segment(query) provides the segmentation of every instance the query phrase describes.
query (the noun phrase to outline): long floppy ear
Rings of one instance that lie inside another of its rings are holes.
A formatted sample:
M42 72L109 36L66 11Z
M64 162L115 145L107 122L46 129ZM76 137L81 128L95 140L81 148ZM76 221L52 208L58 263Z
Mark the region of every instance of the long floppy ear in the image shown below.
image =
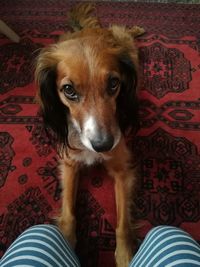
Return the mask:
M57 91L56 80L57 75L56 70L56 66L55 61L53 64L52 58L50 61L50 54L44 51L41 52L38 58L36 68L35 76L38 87L38 90L36 98L39 103L41 108L41 112L44 120L45 125L53 130L56 135L56 138L59 144L63 146L68 145L68 131L67 118L69 111L67 107L60 101Z
M136 47L135 43L135 39L136 37L141 35L145 32L143 28L136 26L135 26L131 28L126 28L125 26L113 25L108 29L111 31L116 43L119 48L120 46L122 50L129 55L130 58L137 68L138 62L138 50Z
M137 74L136 67L131 59L128 55L123 55L120 59L120 65L121 71L123 75L123 79L120 92L117 98L117 114L119 121L119 125L122 131L123 132L124 132L129 128L134 129L132 130L137 131L139 128L139 120L138 111L139 107L137 95Z
M119 124L122 131L123 132L130 127L134 130L137 131L139 127L138 109L137 88L137 80L138 58L138 51L135 45L134 41L134 37L138 36L144 33L144 31L142 28L135 26L133 28L129 29L123 26L114 25L109 28L115 40L117 47L120 48L119 58L119 62L123 79L120 92L117 99L117 113L119 120Z

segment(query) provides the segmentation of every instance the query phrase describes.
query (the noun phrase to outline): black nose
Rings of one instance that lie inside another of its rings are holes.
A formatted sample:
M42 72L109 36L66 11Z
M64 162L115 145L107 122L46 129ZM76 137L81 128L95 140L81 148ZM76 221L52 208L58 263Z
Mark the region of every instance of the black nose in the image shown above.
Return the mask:
M111 150L112 146L113 148L114 142L114 137L111 135L105 134L107 135L100 135L100 133L97 137L92 140L90 140L91 144L93 148L96 152L105 152Z

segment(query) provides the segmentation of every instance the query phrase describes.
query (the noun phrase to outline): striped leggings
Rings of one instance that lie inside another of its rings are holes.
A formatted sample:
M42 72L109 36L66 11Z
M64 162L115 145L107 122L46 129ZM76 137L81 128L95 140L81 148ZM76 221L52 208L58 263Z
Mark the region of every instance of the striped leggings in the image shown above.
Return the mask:
M57 227L50 225L38 225L30 228L20 235L3 256L0 262L0 267L13 267L17 266L24 267L66 267L64 266L73 267L79 267L80 265L79 260L70 246L64 239ZM200 266L200 247L197 242L193 240L191 236L182 230L174 227L166 226L160 226L154 228L148 233L135 256L133 258L130 264L130 267L170 267L174 266L183 267L187 267Z

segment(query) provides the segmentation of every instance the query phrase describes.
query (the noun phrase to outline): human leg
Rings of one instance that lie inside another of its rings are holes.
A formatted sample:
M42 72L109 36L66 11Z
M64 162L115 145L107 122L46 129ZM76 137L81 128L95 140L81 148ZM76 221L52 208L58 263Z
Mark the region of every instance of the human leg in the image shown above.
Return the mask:
M28 229L17 238L5 253L0 262L1 267L29 266L36 267L74 267L79 267L80 265L77 257L67 241L63 237L57 227L52 225L38 225L32 227Z
M170 226L159 226L154 228L148 233L135 256L134 257L131 262L130 267L171 267L175 266L182 267L193 267L200 266L200 246L189 234L182 230L178 228Z

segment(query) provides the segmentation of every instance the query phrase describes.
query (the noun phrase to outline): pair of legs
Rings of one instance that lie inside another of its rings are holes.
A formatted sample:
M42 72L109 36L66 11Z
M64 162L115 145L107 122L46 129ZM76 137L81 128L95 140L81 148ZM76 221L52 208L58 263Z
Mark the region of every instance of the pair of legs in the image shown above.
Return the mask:
M81 266L77 257L67 241L63 237L57 227L50 225L38 225L28 229L18 237L3 256L0 262L0 267L13 267L18 266L25 267L44 267L42 266L51 267L77 267ZM200 247L196 241L188 234L182 230L175 227L165 226L160 226L154 228L148 233L135 256L133 258L130 264L130 267L171 267L175 266L180 267L192 267L200 266Z

